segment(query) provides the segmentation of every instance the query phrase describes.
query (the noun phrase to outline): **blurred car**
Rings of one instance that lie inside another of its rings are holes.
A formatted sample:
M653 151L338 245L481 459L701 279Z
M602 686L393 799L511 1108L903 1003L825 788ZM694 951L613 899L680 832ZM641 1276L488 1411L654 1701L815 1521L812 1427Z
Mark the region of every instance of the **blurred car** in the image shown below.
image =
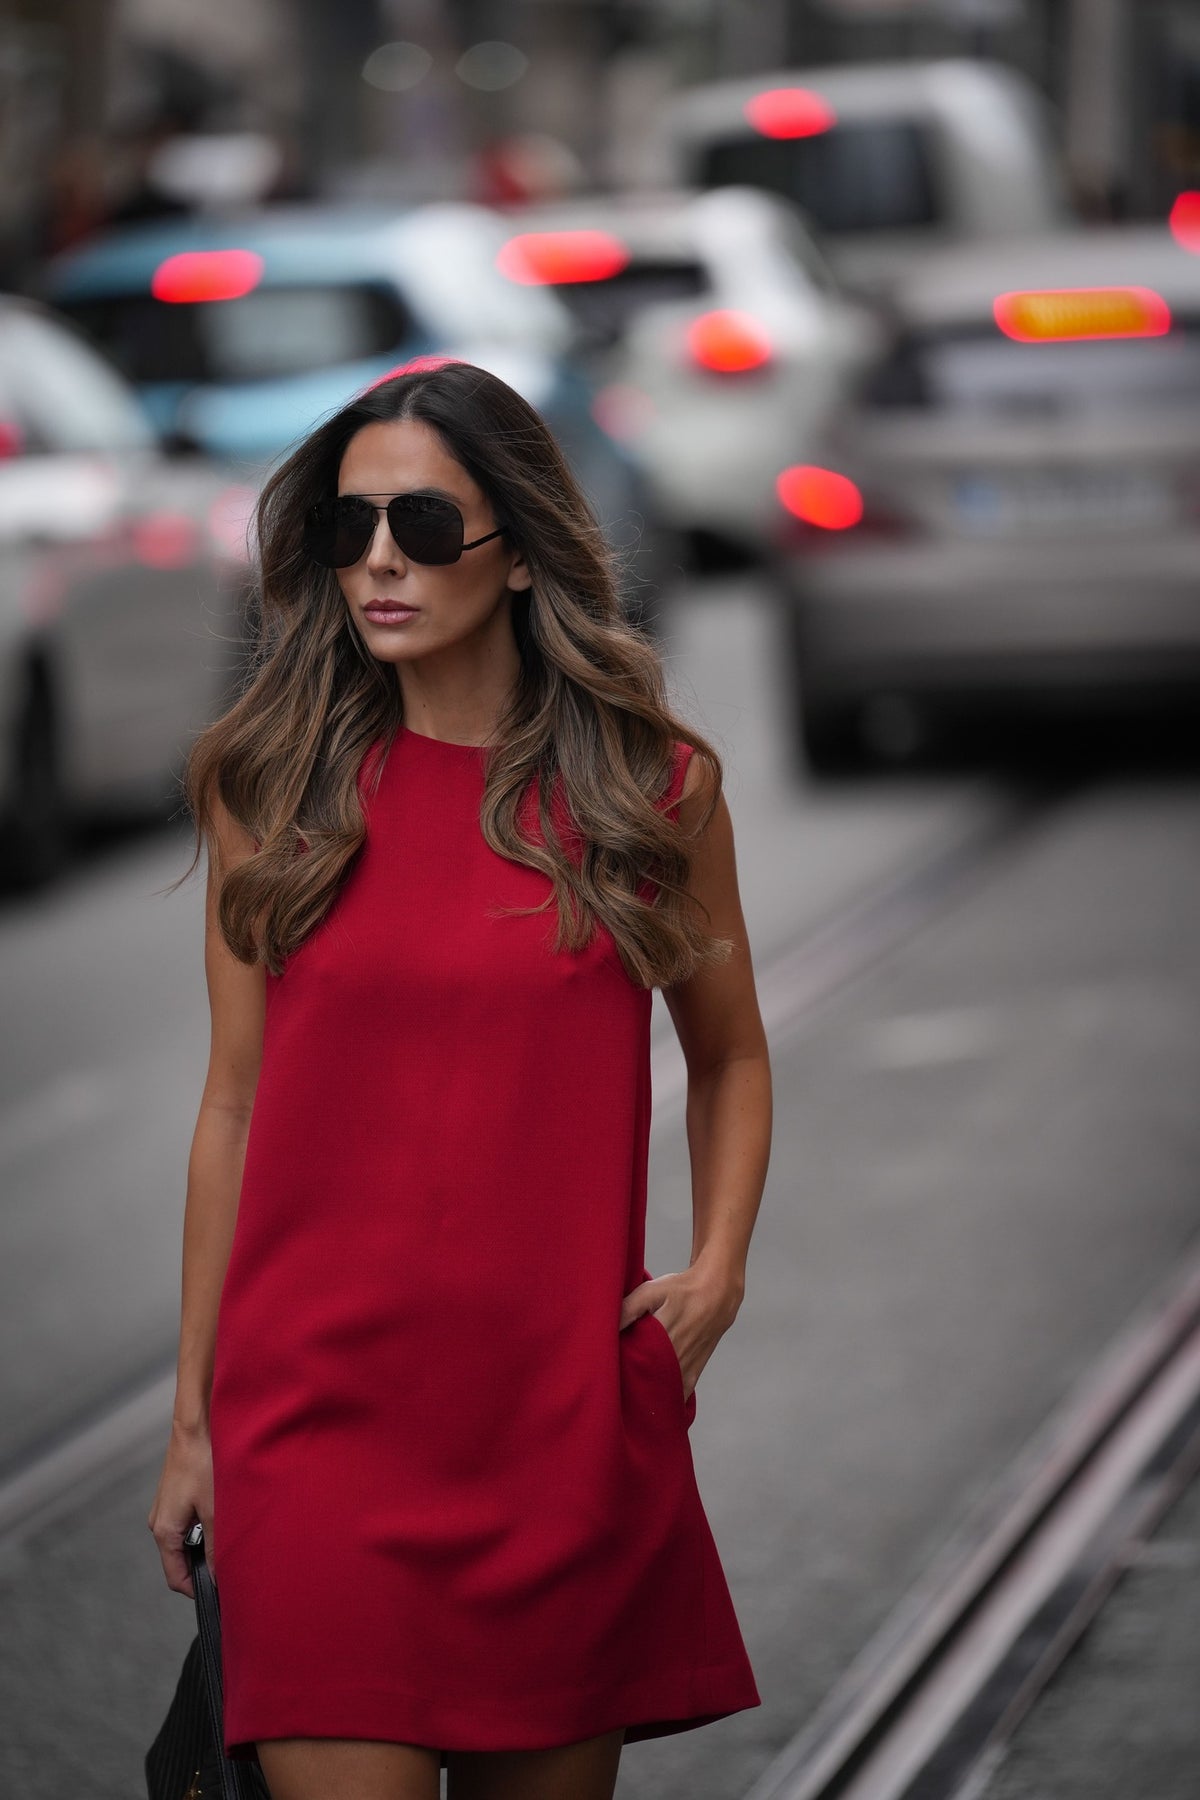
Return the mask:
M657 506L680 537L693 563L761 561L768 552L775 515L774 477L782 461L799 455L879 338L869 314L847 302L802 216L787 201L753 188L726 188L710 193L684 190L593 195L507 209L512 234L502 250L501 265L517 282L555 289L570 310L600 386L597 401L609 430L632 445L649 471Z
M1121 705L1195 705L1200 695L1200 258L1179 247L1162 226L1102 228L931 256L898 292L894 339L833 427L819 459L781 471L778 489L788 545L786 628L795 686L797 738L811 768L830 771L858 763L871 737L912 738L925 720L990 699L1103 714Z
M133 392L73 329L33 300L0 295L0 854L9 884L30 885L58 871L69 853L72 824L87 817L157 811L176 795L174 784L191 738L217 712L241 665L249 491L197 456L166 456Z
M627 556L630 613L642 620L674 546L661 536L648 504L648 483L636 459L604 430L592 410L592 389L570 358L572 323L553 293L508 280L495 260L508 234L499 216L480 204L441 202L408 207L287 203L222 217L210 214L110 230L50 260L40 290L133 380L158 427L232 463L242 479L257 482L319 420L397 363L425 353L453 354L486 367L516 388L546 418L614 546Z
M1069 223L1069 208L1045 105L1036 89L1015 71L991 60L943 59L791 69L694 85L668 101L660 126L664 156L676 180L706 188L749 183L784 196L808 213L841 280L852 290L878 295L912 260L946 244L1051 230Z

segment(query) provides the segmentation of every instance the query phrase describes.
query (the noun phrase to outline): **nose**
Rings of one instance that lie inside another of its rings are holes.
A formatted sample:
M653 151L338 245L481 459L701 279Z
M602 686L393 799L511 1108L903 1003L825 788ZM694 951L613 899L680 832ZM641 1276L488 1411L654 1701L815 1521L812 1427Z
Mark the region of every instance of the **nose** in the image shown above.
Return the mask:
M366 565L369 571L385 572L395 568L403 562L403 555L390 531L386 511L381 509L377 516L375 530L366 553Z

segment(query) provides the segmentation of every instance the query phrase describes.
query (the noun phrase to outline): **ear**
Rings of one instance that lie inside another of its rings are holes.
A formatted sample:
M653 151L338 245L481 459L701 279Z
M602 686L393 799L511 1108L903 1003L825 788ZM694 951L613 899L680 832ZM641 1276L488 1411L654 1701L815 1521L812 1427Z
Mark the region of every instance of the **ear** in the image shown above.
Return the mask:
M511 591L524 591L532 587L532 575L522 553L518 551L514 555L510 564L506 581L507 588Z

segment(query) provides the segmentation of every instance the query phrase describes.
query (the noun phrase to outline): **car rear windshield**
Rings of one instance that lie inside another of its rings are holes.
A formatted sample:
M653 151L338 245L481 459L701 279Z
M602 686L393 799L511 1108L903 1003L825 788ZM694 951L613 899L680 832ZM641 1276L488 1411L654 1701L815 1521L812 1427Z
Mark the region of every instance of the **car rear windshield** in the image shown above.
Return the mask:
M995 327L905 336L869 375L862 397L871 408L1054 414L1066 411L1111 411L1130 407L1195 406L1200 396L1200 318L1181 322L1177 317L1170 332L1156 337L1025 343L1004 338Z
M693 259L645 259L634 260L614 275L600 280L557 283L556 292L568 307L588 340L597 343L613 343L621 336L635 313L657 303L688 299L711 292L711 281L705 265Z
M927 128L911 120L842 123L814 136L788 139L738 136L705 145L697 162L696 179L704 188L743 183L773 191L800 205L822 230L830 234L908 229L938 225L943 216L936 189Z
M135 382L223 383L272 379L377 356L401 344L412 334L412 319L398 295L387 285L355 284L260 287L235 299L181 303L161 302L143 290L60 303L60 307Z

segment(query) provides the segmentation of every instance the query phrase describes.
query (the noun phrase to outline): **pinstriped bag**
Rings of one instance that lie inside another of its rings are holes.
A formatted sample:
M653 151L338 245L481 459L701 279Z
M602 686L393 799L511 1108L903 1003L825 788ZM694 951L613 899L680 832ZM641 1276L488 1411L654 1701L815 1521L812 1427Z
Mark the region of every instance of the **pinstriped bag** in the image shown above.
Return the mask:
M198 1630L185 1657L174 1697L165 1719L144 1760L148 1800L254 1800L271 1800L259 1763L231 1760L224 1755L219 1606L216 1587L204 1553L202 1525L196 1520L183 1541L192 1579Z

